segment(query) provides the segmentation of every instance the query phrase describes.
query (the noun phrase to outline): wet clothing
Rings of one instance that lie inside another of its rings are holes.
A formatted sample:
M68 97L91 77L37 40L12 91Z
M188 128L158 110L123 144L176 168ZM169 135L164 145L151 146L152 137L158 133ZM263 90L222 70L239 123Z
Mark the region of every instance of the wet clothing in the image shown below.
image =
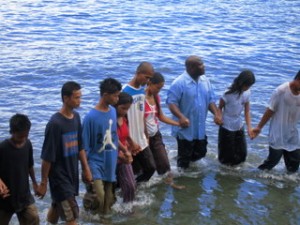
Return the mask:
M247 145L243 125L244 127L242 116L245 108L245 104L249 103L250 95L250 90L240 93L242 94L234 93L226 94L227 90L221 98L222 98L225 104L223 110L223 114L222 116L223 120L223 124L219 127L218 142L218 158L221 163L226 165L233 166L241 163L245 161L247 156Z
M300 95L294 95L291 91L289 85L289 81L277 87L273 93L270 100L269 109L275 112L271 119L270 123L269 132L269 143L272 148L277 149L284 149L287 151L293 151L300 148L300 142L299 133L297 128L297 124L300 119Z
M204 140L206 133L205 129L205 125L209 104L215 102L215 97L214 93L213 88L208 78L204 75L200 76L198 81L196 81L186 72L185 72L173 81L168 92L166 101L167 105L174 104L177 106L184 115L184 116L188 118L190 122L190 126L186 128L182 128L177 126L172 126L172 135L177 138L184 139L189 141L198 140ZM177 117L173 116L174 121L179 119Z
M42 149L41 158L46 161L51 163L51 167L48 176L51 195L53 202L60 202L78 195L79 183L79 171L78 167L79 153L82 150L81 131L82 133L80 115L75 111L73 111L74 115L72 119L68 119L58 112L53 115L46 126L45 134L45 138Z
M189 167L190 162L194 162L206 156L207 150L207 146L208 142L206 136L204 140L196 140L190 141L182 139L177 138L178 153L177 164L178 167L185 169Z
M215 97L213 88L209 80L205 75L201 75L196 82L186 71L173 81L168 92L166 101L167 105L174 104L178 107L180 111L185 117L189 119L190 125L186 128L176 126L172 126L172 135L177 139L178 150L177 167L188 168L190 161L195 161L204 157L207 151L206 146L207 146L206 129L206 121L208 109L210 104L215 102ZM173 115L173 119L178 121L178 118Z
M244 130L243 128L237 131L231 131L226 129L221 126L220 126L219 130L218 147L218 160L223 164L231 166L237 165L245 161L247 156L247 145Z
M300 155L300 149L299 149L292 151L287 151L283 149L274 149L271 147L269 147L269 153L268 157L258 168L262 170L270 170L278 164L282 156L283 156L285 165L288 172L295 172L299 169Z
M165 145L163 142L162 136L160 132L161 131L157 131L155 135L150 137L149 138L150 148L152 152L155 162L156 166L156 170L159 175L162 175L171 170L168 155L166 150Z
M244 125L242 116L245 108L245 104L249 102L250 96L250 90L247 90L239 95L238 93L234 93L226 94L226 91L221 98L225 101L225 105L223 109L222 116L223 122L222 127L230 131L237 131L241 129L242 129L243 125Z
M300 142L299 133L297 127L298 122L300 119L300 95L294 95L291 90L289 82L285 82L276 88L271 97L269 107L274 113L271 118L270 122L269 131L269 154L266 160L257 168L262 169L266 169L270 170L277 165L283 155L286 168L289 172L295 172L298 170L300 161Z

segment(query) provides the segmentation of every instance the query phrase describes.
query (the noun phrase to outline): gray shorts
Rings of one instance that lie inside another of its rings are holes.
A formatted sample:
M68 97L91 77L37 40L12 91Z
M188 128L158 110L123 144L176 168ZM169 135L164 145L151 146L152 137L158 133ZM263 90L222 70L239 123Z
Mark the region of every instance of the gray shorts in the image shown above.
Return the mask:
M47 217L48 222L53 223L51 224L56 224L60 218L64 221L69 222L74 221L78 218L79 214L79 209L75 196L61 202L52 202L51 208L49 210Z

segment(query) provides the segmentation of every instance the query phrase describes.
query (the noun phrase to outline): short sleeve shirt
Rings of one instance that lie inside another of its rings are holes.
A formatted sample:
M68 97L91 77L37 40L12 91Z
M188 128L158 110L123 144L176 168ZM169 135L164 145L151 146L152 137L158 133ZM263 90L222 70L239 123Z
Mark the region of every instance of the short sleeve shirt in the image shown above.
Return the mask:
M2 180L6 185L10 191L10 196L4 199L0 198L0 209L12 212L20 212L27 206L34 203L34 199L30 191L29 184L29 170L33 165L33 149L30 140L27 140L24 146L20 148L17 148L7 139L0 143L0 176Z
M224 94L226 93L223 94L222 99L224 100L225 104L223 112L223 124L222 126L228 130L232 131L236 131L241 129L243 125L242 114L243 111L247 102L249 102L250 94L250 90L247 90L239 95L238 93Z
M109 106L109 112L103 112L96 109L93 109L85 116L83 124L83 131L82 135L83 139L84 147L87 153L88 161L91 171L94 180L98 179L109 182L116 182L116 171L118 152L118 146L117 123L116 112L115 107Z
M193 80L187 72L185 72L173 81L168 92L166 101L167 105L174 104L179 108L182 113L188 118L190 122L190 126L186 128L182 128L177 126L172 126L172 135L181 139L185 139L191 141L195 139L201 140L205 139L206 134L205 130L206 126L205 124L208 110L209 104L215 102L215 97L213 88L208 78L204 75L199 77L198 81ZM173 116L174 120L178 120L178 118Z
M300 95L295 95L290 91L289 81L276 88L271 97L269 108L271 110L274 112L270 122L269 133L269 143L272 148L277 149L284 149L288 151L293 151L300 148L300 144L299 133L297 128L297 124L300 119Z
M81 131L82 131L80 117L77 112L73 111L75 116L71 119L68 119L58 112L51 117L46 127L45 133L45 137L42 149L41 158L46 161L51 162L51 167L49 173L49 181L51 196L54 201L60 202L70 197L78 195L79 183L78 161L79 157L79 151L82 150Z

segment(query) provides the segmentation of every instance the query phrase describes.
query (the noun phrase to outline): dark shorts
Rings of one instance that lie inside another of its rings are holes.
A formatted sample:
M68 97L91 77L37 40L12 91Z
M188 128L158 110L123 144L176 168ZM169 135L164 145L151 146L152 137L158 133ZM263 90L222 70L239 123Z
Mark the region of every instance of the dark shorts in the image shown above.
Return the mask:
M231 166L239 164L245 161L247 156L247 146L244 131L244 129L243 129L236 131L231 131L226 129L221 126L220 126L219 130L218 143L218 158L221 163L227 165Z
M179 167L184 169L189 167L190 162L194 162L206 156L207 151L207 147L208 141L207 143L207 138L206 136L204 140L195 140L189 141L184 139L180 139L177 137L178 152L177 165Z
M167 151L166 151L160 131L158 131L154 136L149 138L149 145L153 155L156 167L157 173L160 175L164 174L169 171L170 171L170 163L168 157Z
M152 176L154 173L156 169L154 158L152 153L149 147L147 147L144 149L135 156L133 157L133 161L132 165L134 173L137 175L136 180L136 182L145 182L149 180Z
M55 224L58 222L59 218L61 218L61 220L68 222L74 221L78 218L79 214L79 209L75 196L61 202L52 202L51 208L49 210L47 217L48 222Z
M300 162L300 149L297 149L293 151L289 151L282 149L274 149L271 147L269 147L269 153L268 157L258 168L262 170L270 170L278 164L282 156L284 157L284 161L287 171L292 173L298 171Z
M10 212L3 210L0 209L0 225L7 225L11 219L14 213L16 213L20 225L30 224L33 225L39 225L40 223L39 215L38 214L38 210L35 204L33 204L26 206L22 211L18 212Z

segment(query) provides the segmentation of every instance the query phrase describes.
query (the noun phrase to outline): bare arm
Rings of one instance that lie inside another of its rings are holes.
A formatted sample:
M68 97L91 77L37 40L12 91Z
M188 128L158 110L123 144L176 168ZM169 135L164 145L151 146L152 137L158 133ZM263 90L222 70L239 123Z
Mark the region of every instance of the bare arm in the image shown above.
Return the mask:
M42 199L45 195L47 191L47 189L48 177L51 166L51 162L50 162L43 160L42 159L42 163L41 172L42 180L40 184L37 189L36 195Z
M247 131L250 138L253 138L254 136L253 132L252 131L251 119L250 108L250 104L251 103L247 102L244 107L245 120L247 127Z
M163 111L160 109L160 111L158 117L160 121L170 125L179 126L180 126L179 122L172 119L164 115Z
M184 127L188 127L190 125L190 121L183 115L177 105L173 104L171 104L170 103L169 108L172 114L178 118L179 120L179 122L180 126Z
M137 154L141 151L142 151L141 147L135 142L134 142L130 136L127 138L128 147L129 151L133 154L131 155L135 155Z
M216 104L213 102L209 104L209 110L214 116L214 122L218 125L222 125L222 116L221 112L219 108L217 108Z
M255 128L252 130L254 134L253 138L257 137L258 135L261 131L264 126L269 120L273 115L274 113L275 112L268 108L267 108L259 123L256 128Z
M32 183L35 195L37 192L38 185L37 183L35 175L34 167L32 166L29 170L29 175L32 181Z
M82 178L84 182L91 183L93 179L92 176L88 163L87 159L86 152L85 150L81 150L80 152L79 150L79 161L80 161L83 174L83 177Z

